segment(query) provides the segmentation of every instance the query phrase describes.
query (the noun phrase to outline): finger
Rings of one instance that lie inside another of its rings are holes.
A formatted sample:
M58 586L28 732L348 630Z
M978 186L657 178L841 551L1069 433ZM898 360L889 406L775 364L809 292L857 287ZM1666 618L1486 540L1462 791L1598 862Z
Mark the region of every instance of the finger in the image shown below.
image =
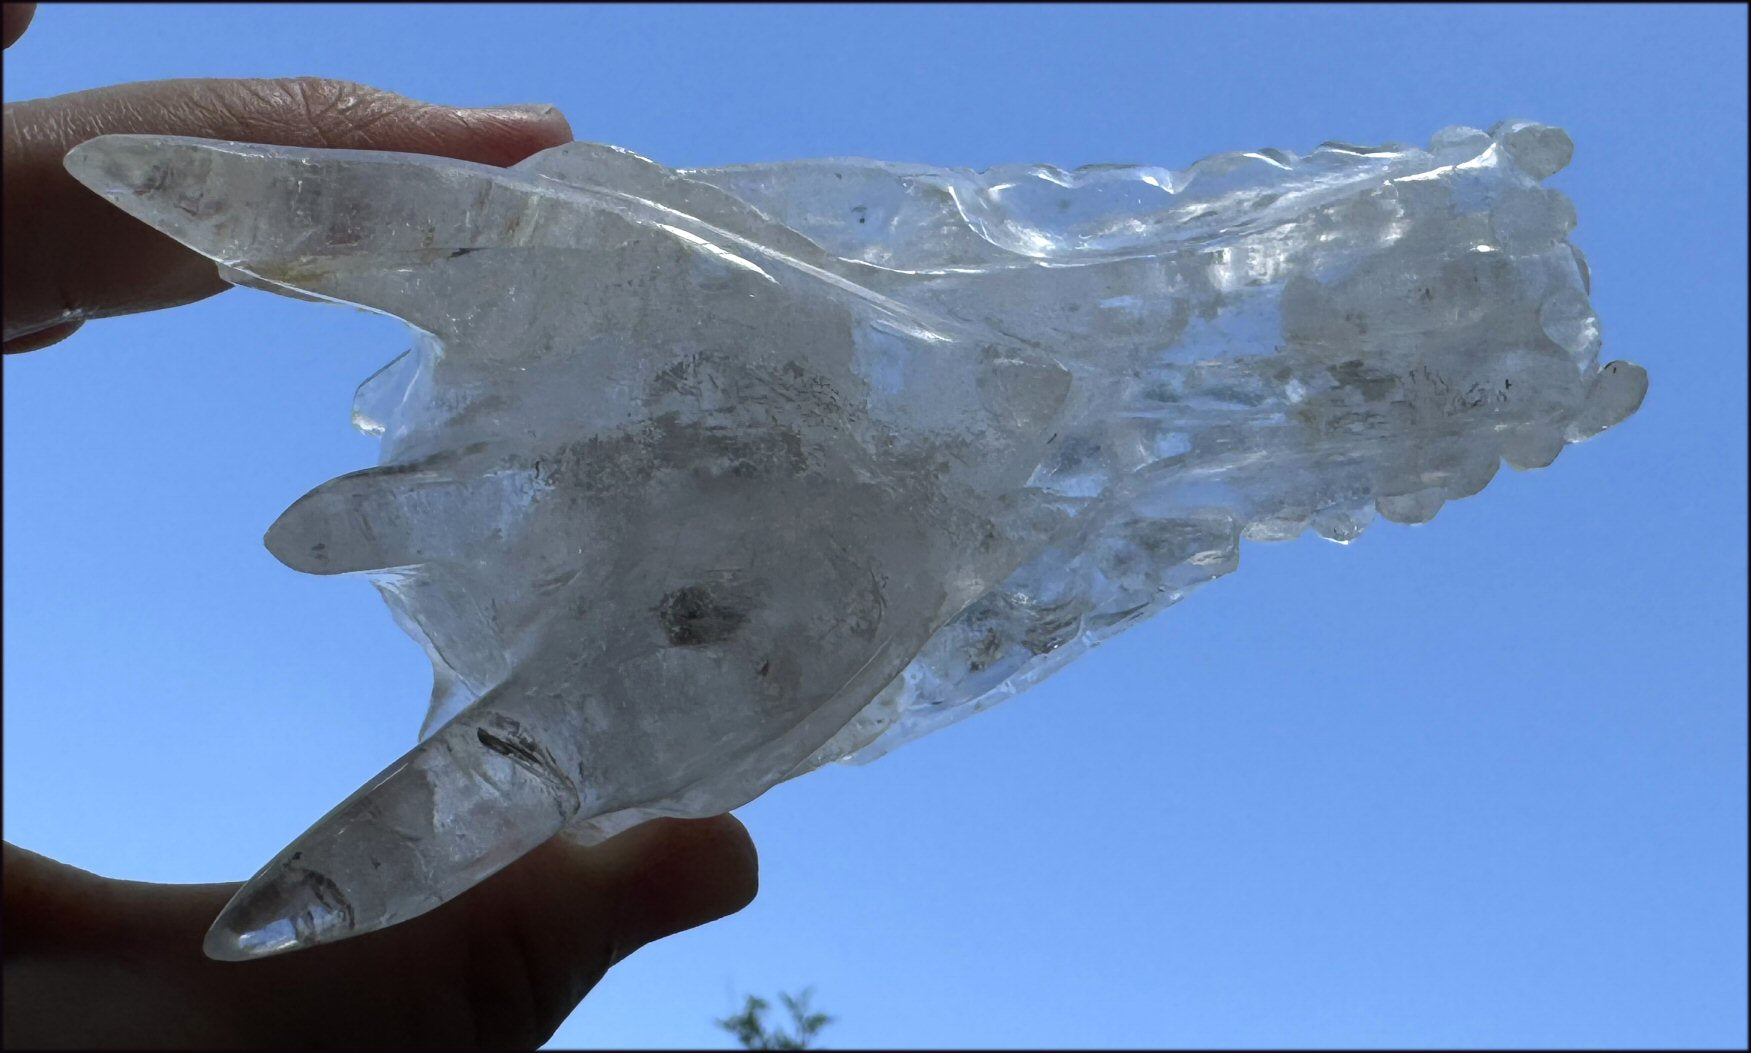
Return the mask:
M109 880L6 846L7 1047L39 1045L45 1035L70 1048L125 1045L144 1047L448 1048L462 1046L533 1048L546 1040L611 965L644 943L734 912L753 899L758 861L744 827L730 816L701 820L656 820L589 848L553 841L446 906L402 925L330 946L248 963L214 962L200 953L201 933L237 885L154 885Z
M733 816L727 815L697 820L664 819L646 823L597 846L612 853L614 879L620 888L622 911L617 919L617 962L644 945L740 911L754 900L758 887L758 856L747 829ZM560 841L555 845L572 853L596 852ZM582 935L573 924L572 939Z
M24 33L32 20L37 5L33 3L7 3L0 6L0 40L7 49Z
M511 867L508 880L496 878L462 898L474 926L476 961L501 963L478 972L471 1018L489 1032L541 1044L565 1019L608 969L646 944L739 911L755 898L759 868L753 844L741 822L726 815L702 820L658 819L586 849L558 837ZM518 1019L515 1009L527 1004L529 1020ZM360 939L392 937L394 929Z
M13 338L6 339L0 353L13 354L36 350L52 345L70 336L82 326L83 322L75 321L53 325Z
M273 80L174 80L123 85L7 105L5 112L5 336L8 341L72 321L168 307L203 298L225 288L213 264L122 213L81 187L61 166L66 152L80 142L107 133L154 133L283 145L424 153L503 166L572 139L567 120L552 107L510 107L469 110L435 106L362 85L310 78Z

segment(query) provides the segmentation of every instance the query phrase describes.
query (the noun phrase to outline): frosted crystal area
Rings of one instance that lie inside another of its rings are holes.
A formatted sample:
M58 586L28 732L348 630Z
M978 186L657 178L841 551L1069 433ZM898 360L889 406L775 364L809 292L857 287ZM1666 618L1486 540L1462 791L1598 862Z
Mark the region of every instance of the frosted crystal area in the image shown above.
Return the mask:
M1532 469L1635 412L1647 383L1635 364L1599 365L1600 334L1568 199L1542 184L1573 152L1561 130L1525 121L1439 131L1425 149L1326 144L1303 156L1276 149L1213 156L1190 167L1016 165L975 172L845 158L677 171L615 147L574 142L504 170L430 157L128 136L95 139L68 156L73 174L118 205L216 261L235 283L386 312L416 328L415 345L358 389L353 421L381 441L381 466L328 481L292 505L267 533L268 548L291 567L317 574L366 573L433 662L435 684L421 743L293 843L240 892L208 934L208 954L237 959L324 942L407 919L451 898L562 829L588 842L655 815L716 815L829 760L863 761L1029 687L1094 645L1237 567L1240 539L1356 538L1376 516L1413 524L1486 487L1501 462Z

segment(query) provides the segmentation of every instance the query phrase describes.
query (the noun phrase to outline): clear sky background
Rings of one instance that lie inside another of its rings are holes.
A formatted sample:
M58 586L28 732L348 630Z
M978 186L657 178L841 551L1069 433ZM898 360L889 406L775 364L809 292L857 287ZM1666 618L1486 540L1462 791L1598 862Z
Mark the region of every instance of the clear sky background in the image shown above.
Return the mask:
M642 950L610 975L554 1038L555 1046L730 1046L711 1020L737 1009L740 995L815 985L835 1046L1743 1046L1747 1040L1746 643L1746 12L1744 7L908 7L202 6L48 5L4 61L8 101L143 78L314 74L351 79L450 104L558 103L580 137L624 145L673 166L846 155L946 164L1142 162L1181 166L1218 150L1426 140L1438 127L1524 116L1566 127L1578 149L1554 183L1576 202L1609 357L1645 364L1652 389L1639 415L1539 472L1510 472L1421 528L1380 523L1348 549L1316 539L1244 547L1241 570L1101 648L1033 692L861 768L834 767L780 787L740 812L762 851L762 892L739 916ZM261 547L266 525L314 484L375 462L375 445L347 425L352 388L407 344L403 326L380 317L239 290L180 310L90 324L62 346L4 361L4 821L8 840L106 875L165 881L240 880L413 741L426 701L430 668L363 579L296 575Z

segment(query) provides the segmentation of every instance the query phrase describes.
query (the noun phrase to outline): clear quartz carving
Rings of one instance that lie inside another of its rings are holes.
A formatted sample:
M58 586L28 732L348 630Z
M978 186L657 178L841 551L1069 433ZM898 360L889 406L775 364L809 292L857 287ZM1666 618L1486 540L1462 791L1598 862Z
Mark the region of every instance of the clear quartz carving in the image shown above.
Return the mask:
M1640 366L1598 363L1600 335L1566 197L1539 184L1570 159L1563 131L1511 121L1488 131L1449 127L1422 148L1325 145L1303 156L1277 150L1217 155L1187 168L1009 166L978 172L845 159L676 171L617 148L575 142L505 170L432 157L137 136L102 136L68 155L72 174L122 208L217 262L234 283L391 313L415 327L415 345L358 389L354 423L382 439L381 466L326 482L293 504L267 532L267 547L295 570L367 574L432 661L436 679L421 742L290 845L237 894L208 933L207 954L229 960L270 954L387 926L442 904L561 830L587 843L654 816L712 816L831 760L863 760L1025 689L1095 644L1236 567L1240 539L1356 538L1376 515L1412 524L1487 486L1500 461L1533 468L1635 412L1647 385Z

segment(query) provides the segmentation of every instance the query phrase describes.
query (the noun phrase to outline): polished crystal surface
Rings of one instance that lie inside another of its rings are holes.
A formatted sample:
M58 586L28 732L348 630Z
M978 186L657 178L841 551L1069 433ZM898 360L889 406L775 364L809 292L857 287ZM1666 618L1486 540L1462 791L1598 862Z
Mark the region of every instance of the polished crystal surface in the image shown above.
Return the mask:
M418 155L284 148L168 137L102 136L68 155L73 175L123 208L217 262L234 283L391 313L415 327L415 346L359 387L353 422L382 440L381 466L330 481L294 503L267 532L267 547L290 567L317 574L366 573L433 662L435 683L421 742L270 861L225 909L206 941L210 956L240 959L324 942L406 920L455 896L559 831L589 842L656 815L716 815L824 762L865 759L1012 695L1237 565L1240 539L1356 538L1376 516L1413 524L1486 487L1500 463L1534 468L1635 412L1647 385L1640 366L1598 362L1600 335L1568 199L1540 183L1568 163L1573 147L1562 130L1520 121L1439 131L1425 149L1327 144L1304 155L1273 149L1213 156L1190 167L1014 165L978 172L844 158L676 171L616 147L574 142L507 170Z

